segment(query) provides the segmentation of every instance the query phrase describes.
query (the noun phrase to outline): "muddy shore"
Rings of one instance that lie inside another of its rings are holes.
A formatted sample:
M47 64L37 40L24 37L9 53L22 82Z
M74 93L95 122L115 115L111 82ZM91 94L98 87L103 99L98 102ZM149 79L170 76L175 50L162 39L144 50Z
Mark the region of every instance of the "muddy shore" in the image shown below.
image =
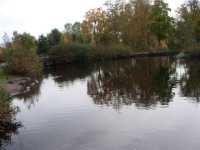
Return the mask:
M11 97L17 96L28 93L29 92L36 86L40 83L39 82L38 80L32 80L31 78L27 77L19 77L8 81L4 88L6 92L8 92L9 93Z

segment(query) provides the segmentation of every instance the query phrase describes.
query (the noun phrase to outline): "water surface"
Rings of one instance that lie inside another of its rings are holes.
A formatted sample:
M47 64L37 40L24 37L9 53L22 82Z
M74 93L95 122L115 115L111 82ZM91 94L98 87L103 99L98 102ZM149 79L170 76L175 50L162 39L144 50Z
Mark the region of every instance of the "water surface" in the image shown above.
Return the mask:
M6 141L0 138L0 142L5 150L124 150L199 150L200 144L200 100L200 61L196 60L175 60L171 58L163 57L161 58L145 58L107 62L99 64L67 66L60 68L56 67L45 72L44 77L39 87L31 93L14 99L13 106L18 106L20 110L16 115L16 119L22 123L23 127L19 129L17 134L10 134L10 138Z

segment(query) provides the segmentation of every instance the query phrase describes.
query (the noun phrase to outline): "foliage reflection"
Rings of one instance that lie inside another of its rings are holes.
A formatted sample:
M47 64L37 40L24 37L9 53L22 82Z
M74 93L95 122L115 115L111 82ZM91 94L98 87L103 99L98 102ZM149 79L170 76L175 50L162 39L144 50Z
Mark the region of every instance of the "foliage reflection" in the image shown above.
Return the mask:
M159 103L163 105L167 105L171 101L173 97L173 87L175 86L176 80L174 76L175 70L172 66L173 61L168 58L164 58L152 59L145 58L141 59L136 59L124 61L115 61L115 62L99 66L97 73L93 74L88 82L88 93L93 99L95 104L112 106L118 110L122 105L130 105L134 103L139 107L145 107L147 108L155 105Z

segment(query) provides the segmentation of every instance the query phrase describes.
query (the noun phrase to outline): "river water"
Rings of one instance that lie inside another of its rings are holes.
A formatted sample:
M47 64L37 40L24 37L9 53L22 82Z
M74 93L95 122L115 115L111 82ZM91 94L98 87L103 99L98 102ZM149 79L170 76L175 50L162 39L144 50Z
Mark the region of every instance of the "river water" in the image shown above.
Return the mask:
M174 60L173 58L163 57L161 58L140 58L136 59L112 61L99 64L66 65L62 67L56 67L45 71L41 84L30 93L14 99L12 106L18 107L19 111L15 116L16 120L21 122L23 127L19 128L17 133L13 134L6 140L0 139L2 149L9 150L200 150L200 65L200 61L196 60Z

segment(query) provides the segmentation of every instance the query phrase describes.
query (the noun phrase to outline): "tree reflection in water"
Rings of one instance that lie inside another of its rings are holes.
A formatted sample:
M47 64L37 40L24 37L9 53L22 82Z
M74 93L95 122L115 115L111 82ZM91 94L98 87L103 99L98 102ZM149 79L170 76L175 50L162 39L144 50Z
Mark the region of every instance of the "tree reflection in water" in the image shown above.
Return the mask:
M28 107L26 108L31 109L32 105L34 107L37 103L39 100L41 92L40 89L41 91L41 80L38 85L37 85L33 88L32 88L30 92L20 95L16 97L18 100L23 101L23 103Z
M52 68L45 71L45 77L53 76L54 77L54 81L59 84L60 88L61 87L67 86L77 80L84 79L85 79L91 74L94 72L95 66L94 64L88 64L82 63L84 64L75 64L73 65L71 64L63 66L56 66Z
M184 73L181 77L180 82L181 92L184 97L189 97L198 102L200 102L200 61L195 59L191 60L182 60L180 63L180 64L185 67L181 67L184 69Z
M143 108L147 109L158 105L167 106L169 102L173 100L174 94L173 89L178 87L180 87L180 92L183 96L192 98L198 101L200 100L200 71L199 67L200 63L198 60L180 60L175 60L171 58L167 57L158 57L156 58L141 58L125 60L111 61L106 62L98 64L89 64L91 65L84 64L68 65L60 67L56 67L49 70L45 71L44 78L53 77L54 81L57 83L60 88L71 85L75 81L84 79L87 83L87 90L88 94L93 100L95 104L99 105L103 105L112 106L116 109L120 109L124 105L130 105L135 104L139 108ZM26 95L19 97L21 99L26 103L27 103L29 108L39 100L40 96L40 85L36 89ZM179 78L177 75L177 70L181 68L182 71Z
M11 143L11 137L13 134L17 134L17 130L22 126L21 123L17 122L16 123L15 116L18 111L18 109L11 106L11 102L9 101L0 101L0 149L4 149L4 148L6 145Z
M136 106L148 108L154 106L159 103L159 104L166 105L172 100L173 96L173 88L176 83L176 78L172 75L175 74L176 68L172 66L173 61L168 58L165 57L161 58L155 58L157 59L147 58L137 59L122 61L116 61L112 63L102 65L98 67L98 71L94 74L93 74L88 82L88 93L93 99L95 104L112 106L116 109L120 109L124 105L130 105L134 103Z

